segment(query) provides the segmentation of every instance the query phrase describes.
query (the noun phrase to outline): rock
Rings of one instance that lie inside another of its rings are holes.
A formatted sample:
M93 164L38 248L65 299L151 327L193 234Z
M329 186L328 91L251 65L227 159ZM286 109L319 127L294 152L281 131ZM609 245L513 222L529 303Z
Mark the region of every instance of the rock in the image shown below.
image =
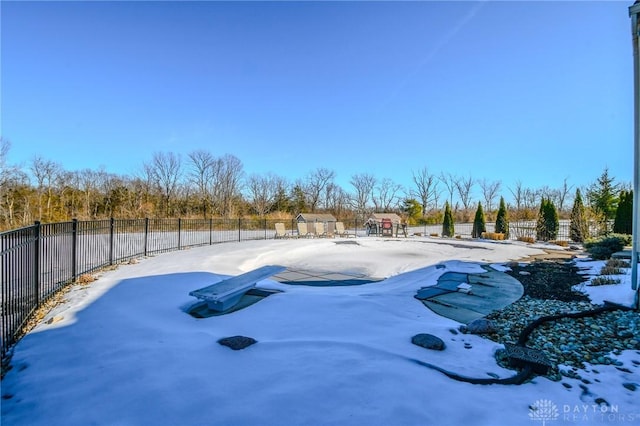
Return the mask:
M63 320L65 318L62 316L55 316L46 321L47 324L54 324Z
M241 336L231 336L233 337L228 337L218 340L218 343L224 346L226 346L234 350L241 350L258 342L251 337Z
M412 337L412 343L425 348L428 349L441 351L445 349L445 344L441 339L436 336L430 334L422 333L416 335Z
M622 329L617 331L617 336L620 338L625 339L629 338L630 339L634 337L634 333L629 330L625 329Z
M475 320L468 324L465 328L465 333L476 334L488 334L495 333L496 329L493 322L483 318Z
M627 389L632 391L636 391L637 387L638 386L634 383L623 383L623 386Z

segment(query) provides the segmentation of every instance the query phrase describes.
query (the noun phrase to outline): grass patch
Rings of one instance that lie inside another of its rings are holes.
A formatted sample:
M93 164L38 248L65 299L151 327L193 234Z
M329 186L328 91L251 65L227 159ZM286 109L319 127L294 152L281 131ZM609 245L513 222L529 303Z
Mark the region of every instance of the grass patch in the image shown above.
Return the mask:
M482 238L492 240L504 240L505 238L504 233L488 232L483 232L481 236Z
M599 276L594 278L593 278L589 284L587 285L591 286L595 286L610 285L620 284L621 280L620 279L607 276Z
M527 243L531 243L531 244L535 242L535 239L532 237L525 236L521 236L516 239L519 241L525 242Z
M623 259L619 259L613 258L607 261L606 266L610 267L623 268L630 268L631 266L630 262Z

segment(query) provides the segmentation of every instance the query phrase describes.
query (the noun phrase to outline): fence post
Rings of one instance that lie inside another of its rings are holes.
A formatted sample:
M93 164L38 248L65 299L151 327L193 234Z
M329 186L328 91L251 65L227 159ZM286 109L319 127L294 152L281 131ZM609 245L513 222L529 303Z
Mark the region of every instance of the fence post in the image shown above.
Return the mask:
M148 247L148 243L149 223L149 218L145 218L144 233L144 257L147 257Z
M77 240L78 220L74 218L72 221L72 255L71 253L72 261L72 281L75 282L77 278Z
M241 242L241 218L238 218L238 242Z
M181 248L181 218L178 218L178 243L177 241L178 246L177 249L180 250Z
M267 219L265 218L266 219L263 219L264 234L264 238L266 241L267 237Z
M40 306L40 257L41 223L40 221L34 221L34 269L33 267L34 274L34 284L35 306Z
M213 224L213 220L211 217L209 220L209 244L212 245L212 240Z
M112 218L110 218L110 228L109 232L110 232L109 253L109 265L113 265L114 244L114 224L115 220L112 216Z

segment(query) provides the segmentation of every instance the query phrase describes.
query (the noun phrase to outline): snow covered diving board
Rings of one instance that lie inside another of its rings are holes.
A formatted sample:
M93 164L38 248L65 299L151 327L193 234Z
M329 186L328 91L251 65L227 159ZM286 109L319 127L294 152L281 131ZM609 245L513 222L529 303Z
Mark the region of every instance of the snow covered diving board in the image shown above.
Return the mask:
M190 292L189 295L197 298L206 301L209 309L217 311L224 311L236 305L245 293L256 285L256 283L286 270L285 267L277 265L267 265L237 276L226 279L206 287L196 290Z

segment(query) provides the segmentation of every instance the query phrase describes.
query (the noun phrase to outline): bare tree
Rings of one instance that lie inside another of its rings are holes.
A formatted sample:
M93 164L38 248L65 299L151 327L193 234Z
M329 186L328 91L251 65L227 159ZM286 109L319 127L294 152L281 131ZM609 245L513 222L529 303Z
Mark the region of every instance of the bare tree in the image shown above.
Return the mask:
M439 179L445 186L449 195L449 203L453 208L453 196L456 189L456 177L450 173L443 173L439 177Z
M349 197L347 193L343 188L338 185L334 183L329 183L325 191L325 206L330 212L339 217L342 216L344 211L348 208L349 202Z
M212 154L207 151L201 150L197 150L188 154L189 160L189 170L188 175L189 181L194 187L200 199L203 217L207 219L207 213L211 204L211 196L209 189L213 178L214 168L216 161Z
M422 216L425 217L429 204L433 201L437 200L437 177L434 175L429 173L426 167L423 167L417 174L413 171L412 176L416 189L415 191L411 191L411 195L420 199L422 206Z
M78 216L81 211L81 205L82 198L80 194L80 172L62 171L56 176L56 185L58 194L60 209L61 210L66 212L65 216L67 217L78 218Z
M523 207L527 210L534 209L537 207L539 196L539 192L534 190L530 188L525 188L523 195Z
M351 198L352 202L352 206L363 221L366 220L367 209L370 200L372 196L373 190L376 184L376 178L370 174L364 173L351 176L350 184L354 187L355 191Z
M38 200L38 220L53 220L52 209L52 204L54 188L54 184L58 173L61 171L61 167L56 163L49 160L45 160L38 156L37 156L32 159L30 169L37 182Z
M235 202L240 198L242 189L242 179L244 175L243 165L240 159L230 154L226 154L214 162L213 173L213 178L210 184L210 191L212 195L214 207L219 214L225 217L231 217L235 212L236 207Z
M272 208L276 199L278 192L281 187L282 178L279 177L271 173L264 175L265 176L254 174L248 177L247 182L247 188L250 202L254 210L260 217L264 217Z
M172 152L165 153L161 152L157 152L153 154L152 161L148 168L153 178L154 182L162 196L164 204L164 211L167 216L172 216L173 212L171 202L177 190L179 181L181 177L181 162L180 155Z
M522 183L520 180L516 180L514 188L509 188L514 200L516 210L521 210L524 205L524 193L525 191Z
M0 217L2 221L0 227L14 227L19 224L16 215L16 208L19 203L17 193L27 186L28 179L25 173L21 171L18 167L8 165L7 158L11 145L9 140L0 137ZM23 209L23 220L24 222L29 213L27 209Z
M471 207L472 202L471 195L472 188L475 181L470 175L468 178L460 177L455 177L455 184L456 190L459 196L464 208L465 212L468 212Z
M550 200L555 204L553 205L557 205L557 192L555 189L551 188L547 185L544 185L537 190L537 194L541 200L543 198Z
M96 172L90 169L82 169L78 174L78 180L79 190L82 195L83 215L88 219L93 219L96 217L97 197L97 187L96 183L97 179Z
M398 194L403 187L392 180L384 177L374 189L372 198L376 211L382 212L389 211L396 208L400 201Z
M567 203L567 199L570 195L574 186L568 184L568 179L566 176L563 181L563 185L557 191L558 197L557 202L558 200L558 211L564 211L565 207Z
M481 187L485 204L485 212L490 213L493 209L493 203L497 196L500 190L501 182L497 181L490 182L485 179L483 179L479 182Z
M303 189L307 198L311 212L315 212L318 208L322 193L328 185L332 182L335 177L335 172L324 168L319 168L309 174L305 182Z

